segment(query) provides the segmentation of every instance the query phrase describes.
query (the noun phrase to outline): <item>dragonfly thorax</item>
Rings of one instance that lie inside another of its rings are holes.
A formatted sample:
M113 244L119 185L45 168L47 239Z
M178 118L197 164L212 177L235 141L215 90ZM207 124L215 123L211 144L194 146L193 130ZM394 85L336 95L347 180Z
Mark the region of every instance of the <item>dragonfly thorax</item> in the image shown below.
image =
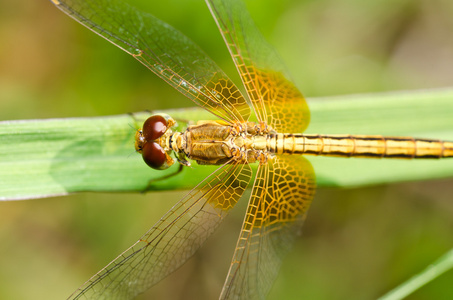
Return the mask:
M217 165L225 163L229 161L237 163L252 163L256 162L265 163L269 158L273 156L271 142L271 138L270 128L259 123L247 122L229 124L222 121L200 121L195 125L190 126L182 133L174 132L171 140L170 147L176 152L183 152L185 156L191 159L196 160L198 164L209 165ZM261 130L265 127L266 131Z

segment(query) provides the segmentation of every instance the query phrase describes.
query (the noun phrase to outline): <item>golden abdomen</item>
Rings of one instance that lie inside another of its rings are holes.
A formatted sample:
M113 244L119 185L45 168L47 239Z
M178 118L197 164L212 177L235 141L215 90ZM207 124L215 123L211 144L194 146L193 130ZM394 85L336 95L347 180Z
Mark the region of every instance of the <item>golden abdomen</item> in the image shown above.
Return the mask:
M358 135L320 135L286 134L277 134L275 137L276 141L275 152L280 153L330 156L384 158L432 158L453 157L453 142L449 142L431 139L420 139L409 137L387 137L376 135L372 136Z

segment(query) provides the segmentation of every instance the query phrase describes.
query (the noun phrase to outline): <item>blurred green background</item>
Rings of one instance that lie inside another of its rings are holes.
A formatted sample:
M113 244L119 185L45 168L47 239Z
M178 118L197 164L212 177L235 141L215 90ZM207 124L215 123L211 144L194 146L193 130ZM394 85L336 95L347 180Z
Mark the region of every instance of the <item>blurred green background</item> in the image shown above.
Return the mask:
M453 86L453 1L376 0L366 1L350 0L286 1L246 1L251 14L266 37L279 51L299 87L307 97ZM453 180L445 180L351 189L320 189L310 210L303 234L287 259L269 299L371 299L379 296L422 269L453 246ZM127 55L67 17L47 1L4 0L0 4L0 120L110 115L145 110L186 107L192 104ZM143 195L88 193L56 198L0 203L0 299L62 299L130 245L158 220L181 196L183 192L166 192ZM181 269L152 289L142 298L193 299L210 299L218 297L231 259L245 208L244 200L205 246ZM240 82L219 33L203 1L172 0L156 4L143 0L133 3L178 28L200 45L235 81ZM410 299L453 299L453 273L451 271L412 295Z

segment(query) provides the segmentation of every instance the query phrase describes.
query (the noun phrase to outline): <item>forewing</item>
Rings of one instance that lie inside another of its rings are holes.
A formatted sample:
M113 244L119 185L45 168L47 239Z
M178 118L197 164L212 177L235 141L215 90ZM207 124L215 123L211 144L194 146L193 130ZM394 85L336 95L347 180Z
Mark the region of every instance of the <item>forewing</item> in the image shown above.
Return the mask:
M308 125L310 119L308 107L302 94L291 81L280 58L272 47L266 42L249 15L243 2L239 0L206 0L216 21L244 84L258 120L265 122L279 132L303 132Z
M114 44L135 58L168 83L197 104L226 121L244 121L248 119L250 114L250 108L243 96L232 82L221 70L200 48L184 35L172 27L149 14L141 12L130 6L117 0L51 0L58 8L88 28Z
M310 163L304 158L300 156L278 156L265 165L260 165L257 174L241 232L237 244L228 275L221 294L221 299L264 299L268 293L276 277L283 258L291 248L295 238L299 235L306 213L313 198L315 189L315 176Z
M249 165L239 164L225 164L219 168L183 198L168 212L143 236L132 246L94 276L71 295L69 299L131 299L147 289L181 266L198 249L217 227L224 217L239 199L250 182L251 176L251 169Z

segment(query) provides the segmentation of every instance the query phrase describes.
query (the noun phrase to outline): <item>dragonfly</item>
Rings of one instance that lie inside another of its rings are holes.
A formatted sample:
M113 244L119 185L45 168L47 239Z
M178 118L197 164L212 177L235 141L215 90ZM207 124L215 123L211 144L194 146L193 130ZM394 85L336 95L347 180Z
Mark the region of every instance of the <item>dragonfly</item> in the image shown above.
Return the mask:
M155 169L166 169L176 163L183 167L195 162L199 165L214 165L218 168L189 192L134 244L75 291L68 299L131 299L148 289L184 264L203 244L241 198L248 187L252 187L245 216L227 276L219 299L264 299L269 292L283 259L298 236L315 193L315 172L304 155L319 155L341 157L400 158L425 159L453 157L453 142L409 137L387 137L376 135L351 135L303 134L310 121L309 109L304 97L292 81L275 50L265 41L240 0L205 0L232 57L246 91L245 96L219 67L195 44L184 35L167 24L120 1L94 0L51 0L60 10L129 54L196 104L213 114L218 120L201 120L182 131L174 130L178 122L165 113L150 116L135 134L135 150L141 154L146 164ZM257 165L256 171L251 168L252 163Z

